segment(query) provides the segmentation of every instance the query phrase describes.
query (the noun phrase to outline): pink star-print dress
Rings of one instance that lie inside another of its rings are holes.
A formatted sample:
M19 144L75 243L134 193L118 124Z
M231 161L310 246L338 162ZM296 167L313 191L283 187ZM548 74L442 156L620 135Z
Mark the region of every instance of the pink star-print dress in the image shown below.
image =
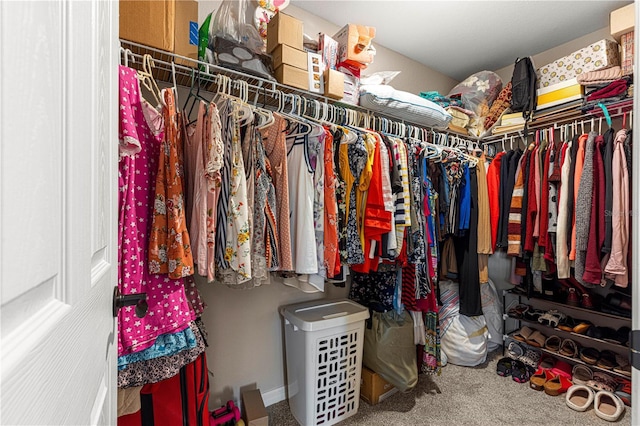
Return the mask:
M148 273L147 254L160 145L163 139L163 116L141 97L135 70L120 65L119 72L120 87L119 96L120 131L119 192L119 219L118 236L119 240L118 261L119 267L118 285L122 294L147 293L148 311L142 319L135 316L135 306L121 308L118 315L118 356L143 350L152 346L158 335L184 330L195 317L187 299L183 279L174 280L165 275L156 275Z

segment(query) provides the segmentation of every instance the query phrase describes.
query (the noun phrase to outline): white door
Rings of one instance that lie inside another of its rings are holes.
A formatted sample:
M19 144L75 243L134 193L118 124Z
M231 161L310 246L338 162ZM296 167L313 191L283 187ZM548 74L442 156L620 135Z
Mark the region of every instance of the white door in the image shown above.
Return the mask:
M113 343L116 336L115 321L111 312L113 289L117 282L117 107L118 1L51 1L0 1L0 188L1 424L87 425L116 424L116 355Z

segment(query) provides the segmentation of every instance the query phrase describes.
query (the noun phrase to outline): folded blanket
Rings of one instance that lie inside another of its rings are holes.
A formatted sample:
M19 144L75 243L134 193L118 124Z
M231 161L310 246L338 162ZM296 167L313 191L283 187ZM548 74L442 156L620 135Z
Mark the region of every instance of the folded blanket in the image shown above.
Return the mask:
M586 100L587 102L596 100L601 99L610 98L619 96L625 93L627 89L628 85L628 81L625 79L619 79L600 89L594 91L588 94Z
M613 67L601 70L586 72L581 74L577 76L578 83L585 86L590 85L599 84L607 82L609 83L621 78L622 74L621 67L619 66L615 66Z
M502 90L498 96L498 97L492 104L488 115L486 116L484 124L484 129L490 129L497 121L501 116L506 109L510 107L510 103L512 98L512 85L510 81Z

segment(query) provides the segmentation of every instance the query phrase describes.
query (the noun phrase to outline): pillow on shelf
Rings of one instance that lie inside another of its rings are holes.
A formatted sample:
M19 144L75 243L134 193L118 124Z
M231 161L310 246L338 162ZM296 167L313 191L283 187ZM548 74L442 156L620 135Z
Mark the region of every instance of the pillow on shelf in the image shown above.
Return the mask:
M395 90L392 86L386 85L360 85L360 106L369 110L387 115L394 118L429 127L445 129L453 117L440 106L417 95L402 91Z

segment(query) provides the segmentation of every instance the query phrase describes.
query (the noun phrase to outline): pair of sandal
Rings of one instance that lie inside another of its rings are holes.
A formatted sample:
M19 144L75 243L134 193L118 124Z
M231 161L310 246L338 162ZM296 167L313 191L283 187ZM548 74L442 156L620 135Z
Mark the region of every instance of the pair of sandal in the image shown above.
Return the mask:
M540 362L540 353L530 349L525 348L516 342L513 341L508 344L507 350L508 354L511 359L517 360L529 367L533 370L535 370Z
M572 382L563 374L556 374L551 370L540 367L530 379L530 387L535 390L542 391L543 389L547 395L556 396L567 391L572 386Z
M507 377L511 376L513 380L519 383L524 383L528 382L530 378L532 373L532 369L519 360L507 357L499 359L496 369L497 374L503 377Z
M524 342L531 346L540 348L544 347L545 342L547 338L543 334L536 330L530 328L524 325L522 328L513 334L513 338L519 341Z
M539 316L537 321L541 324L551 327L556 328L561 322L567 318L565 314L557 310L550 310Z
M557 328L563 331L569 332L573 332L579 334L585 334L592 325L590 322L582 320L575 319L571 317L567 316L560 320L557 326Z
M613 377L603 372L595 371L592 378L585 385L597 391L605 391L613 393L617 390L618 384Z
M558 353L561 355L572 358L577 357L579 349L577 343L571 339L566 339L562 340L559 336L553 335L546 339L544 346L547 350Z
M631 369L628 360L612 351L608 350L598 351L596 348L586 347L580 350L580 359L586 363L592 365L596 365L601 368L608 370L614 370L626 375L631 375Z
M595 391L589 387L584 385L573 385L568 390L566 396L566 402L567 406L574 410L582 412L586 411L593 403L595 412L597 416L607 421L614 422L618 420L623 413L625 409L624 403L619 396L611 392L603 390Z

